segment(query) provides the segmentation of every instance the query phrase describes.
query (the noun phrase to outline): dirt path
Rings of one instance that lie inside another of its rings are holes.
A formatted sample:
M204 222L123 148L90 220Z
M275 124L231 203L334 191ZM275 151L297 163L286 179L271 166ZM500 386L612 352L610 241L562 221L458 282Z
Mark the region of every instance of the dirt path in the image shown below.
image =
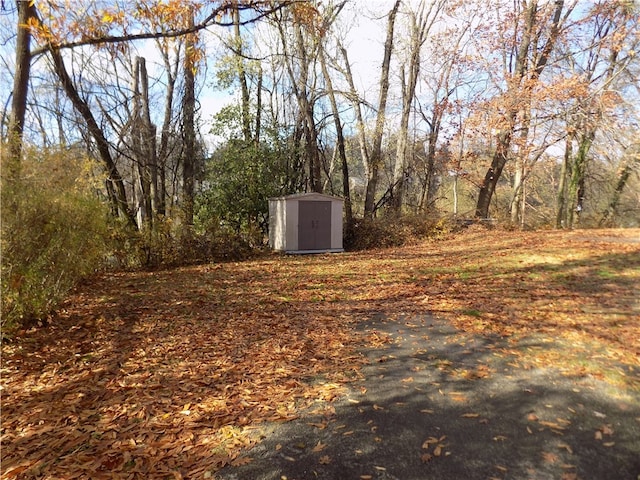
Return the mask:
M505 339L467 335L458 331L447 322L427 316L393 321L379 318L362 327L377 335L389 335L386 347L365 352L370 364L363 369L363 379L353 384L347 396L334 405L322 404L298 420L288 423L267 425L260 431L265 439L246 455L252 460L245 465L225 468L215 477L224 480L398 479L588 479L637 480L640 476L640 393L586 376L576 376L550 365L533 366L520 363L523 351L557 348L549 338L526 338L514 344Z

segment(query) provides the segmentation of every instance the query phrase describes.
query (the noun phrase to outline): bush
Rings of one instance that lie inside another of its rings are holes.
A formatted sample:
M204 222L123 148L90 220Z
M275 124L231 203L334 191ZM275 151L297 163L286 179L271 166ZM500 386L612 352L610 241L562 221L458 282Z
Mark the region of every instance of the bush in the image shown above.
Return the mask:
M450 219L432 216L415 216L394 217L388 216L372 219L361 218L355 220L350 234L345 239L345 248L349 250L362 250L374 248L385 248L410 244L426 238L439 237L451 231L454 226Z
M244 232L239 232L211 221L204 229L202 224L194 226L185 226L178 217L174 219L168 217L154 219L153 228L145 228L139 231L133 231L125 225L112 230L113 243L117 247L113 249L110 259L113 266L122 269L154 268L174 267L220 261L237 261L253 257L261 252L261 245L257 244L255 238L263 234L259 233L252 236Z
M92 185L88 161L75 157L70 152L32 153L22 162L21 180L16 184L8 184L3 178L2 201L2 281L2 316L1 325L4 333L16 327L28 325L43 319L52 312L67 293L80 279L92 273L104 263L109 235L106 208L98 199Z

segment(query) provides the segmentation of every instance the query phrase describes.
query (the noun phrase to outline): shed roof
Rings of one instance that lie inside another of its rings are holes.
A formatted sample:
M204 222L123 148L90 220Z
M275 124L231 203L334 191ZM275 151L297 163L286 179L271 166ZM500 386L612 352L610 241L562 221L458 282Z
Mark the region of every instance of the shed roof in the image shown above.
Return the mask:
M320 193L312 192L307 192L305 193L299 193L283 196L270 198L269 200L286 200L293 199L291 200L299 199L303 199L307 197L322 198L328 200L344 202L343 198Z

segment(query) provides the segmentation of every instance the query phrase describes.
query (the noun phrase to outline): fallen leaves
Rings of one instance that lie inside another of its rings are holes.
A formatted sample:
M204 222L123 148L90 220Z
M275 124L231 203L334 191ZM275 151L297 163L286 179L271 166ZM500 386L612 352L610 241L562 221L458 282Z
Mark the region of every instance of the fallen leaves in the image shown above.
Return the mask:
M218 268L192 267L163 272L115 273L93 281L90 293L81 292L66 303L66 311L47 329L34 331L3 350L3 403L2 470L20 476L38 472L45 478L96 477L102 469L138 478L172 477L175 470L192 479L228 464L240 465L251 460L240 454L257 441L251 427L263 421L287 421L298 417L300 409L319 400L329 402L341 394L344 383L351 380L343 372L356 371L363 360L353 353L359 339L351 334L350 303L320 305L295 304L295 291L286 307L271 293L283 287L283 277L273 285L268 278L274 261L224 265ZM292 265L289 276L299 267Z
M556 365L577 376L601 373L599 358L637 367L640 350L640 323L628 320L639 314L636 295L640 282L638 245L580 240L581 232L505 232L484 230L408 248L343 255L337 263L334 257L274 257L246 262L181 268L168 271L112 273L93 280L71 296L48 328L21 333L14 342L2 344L2 469L4 477L37 476L49 478L96 477L102 467L135 478L171 478L180 473L186 478L205 478L227 463L248 461L240 454L257 441L251 428L264 421L287 421L298 417L302 409L317 401L330 402L341 395L343 385L354 379L363 360L354 352L362 345L386 348L392 341L389 335L375 331L360 335L351 327L374 314L409 315L434 309L467 332L516 337L537 333L550 334L561 347L508 353L518 365ZM435 369L466 382L479 381L496 373L485 365L458 371L444 360ZM570 426L559 418L528 418L532 429L547 429L561 436ZM439 441L422 450L423 462L447 455L446 443ZM607 448L613 446L614 432L608 423L594 431L594 438ZM442 391L452 402L467 404L467 394ZM407 376L402 383L408 389L418 385ZM395 358L388 354L380 359L381 367ZM589 232L589 238L610 235L606 232ZM620 381L631 382L634 375L622 375ZM467 411L462 418L475 418L476 413ZM318 421L315 428L326 428L327 422ZM325 301L310 301L321 293ZM481 318L463 313L482 312Z
M321 441L317 441L319 442L313 447L312 451L317 453L325 449L326 448L326 444Z
M595 431L594 436L595 440L599 441L603 440L605 436L612 436L614 433L612 426L608 424L603 424L599 429ZM603 446L608 447L613 447L616 443L613 441L607 441L602 443Z
M422 453L420 458L423 463L427 463L431 461L434 457L447 456L451 453L445 450L446 444L442 442L447 438L445 434L437 438L432 436L426 439L422 444L422 449L428 451L423 453Z

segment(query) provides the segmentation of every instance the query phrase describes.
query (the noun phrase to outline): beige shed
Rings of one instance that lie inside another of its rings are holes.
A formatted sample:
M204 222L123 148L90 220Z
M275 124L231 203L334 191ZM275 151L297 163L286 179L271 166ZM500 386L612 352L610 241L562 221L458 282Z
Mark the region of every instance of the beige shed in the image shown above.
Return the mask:
M316 193L303 193L269 199L269 244L271 248L289 253L310 253L343 252L343 199L337 197Z

